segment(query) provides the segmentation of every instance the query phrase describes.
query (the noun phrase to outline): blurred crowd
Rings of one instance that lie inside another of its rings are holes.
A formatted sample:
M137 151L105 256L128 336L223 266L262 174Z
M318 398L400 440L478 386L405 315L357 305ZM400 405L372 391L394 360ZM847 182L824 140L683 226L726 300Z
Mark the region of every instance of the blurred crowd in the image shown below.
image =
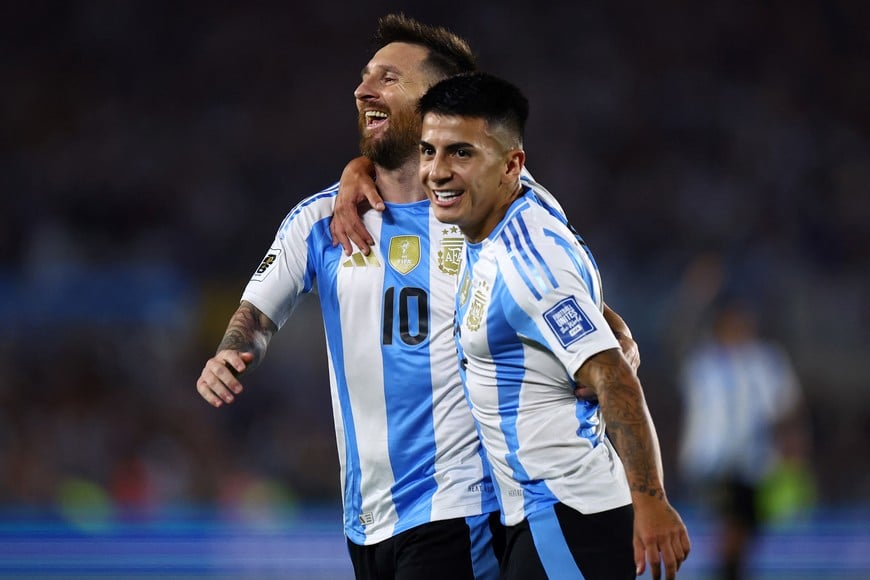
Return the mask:
M377 17L399 7L384 1L336 8L328 3L84 2L36 0L0 8L0 119L0 188L0 504L51 504L85 489L109 502L149 507L182 502L337 501L339 490L325 352L316 300L300 308L270 348L265 364L250 377L238 403L215 411L198 398L193 384L282 218L302 197L332 184L357 147L353 94ZM533 105L526 140L530 171L556 194L599 260L607 302L627 319L641 348L641 377L659 432L672 493L684 493L676 460L683 411L679 370L688 351L706 332L710 305L724 293L752 303L762 332L782 344L795 365L806 408L801 454L813 471L820 503L870 502L870 458L863 448L870 432L870 377L864 359L870 345L870 122L870 6L861 2L628 2L558 5L501 0L405 10L411 16L450 27L470 40L484 68L523 86Z

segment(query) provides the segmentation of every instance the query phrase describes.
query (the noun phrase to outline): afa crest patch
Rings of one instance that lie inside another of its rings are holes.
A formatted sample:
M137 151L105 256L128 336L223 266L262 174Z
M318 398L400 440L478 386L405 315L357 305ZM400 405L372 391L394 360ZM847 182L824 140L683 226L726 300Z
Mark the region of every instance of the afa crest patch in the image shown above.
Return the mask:
M575 298L571 296L562 300L545 312L544 317L547 323L556 336L563 347L567 347L597 329L580 307Z
M457 275L460 269L462 257L462 251L464 247L464 238L457 226L443 229L440 248L438 252L438 265L441 272L450 275Z
M482 280L474 289L472 293L472 300L467 312L465 321L468 328L472 331L477 331L485 319L487 307L490 297L489 286L485 280Z
M271 248L260 264L251 278L252 280L261 281L274 269L274 266L282 250L278 248Z

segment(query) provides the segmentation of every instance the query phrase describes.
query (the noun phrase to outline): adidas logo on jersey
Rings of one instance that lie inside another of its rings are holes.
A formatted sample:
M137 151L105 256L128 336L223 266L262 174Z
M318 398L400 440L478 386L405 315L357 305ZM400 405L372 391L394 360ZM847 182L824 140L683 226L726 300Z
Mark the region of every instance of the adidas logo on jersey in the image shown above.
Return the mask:
M364 256L361 252L355 252L346 260L342 263L342 267L369 267L367 266L376 267L380 267L381 265L374 253L370 253L368 256Z

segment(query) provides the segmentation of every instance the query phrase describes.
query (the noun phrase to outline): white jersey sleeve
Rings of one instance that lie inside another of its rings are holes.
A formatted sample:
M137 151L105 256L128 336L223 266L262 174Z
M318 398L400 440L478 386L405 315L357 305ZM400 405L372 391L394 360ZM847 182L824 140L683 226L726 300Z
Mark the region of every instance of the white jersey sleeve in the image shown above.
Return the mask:
M329 234L328 227L334 205L336 185L304 200L291 210L283 220L267 253L253 274L242 295L242 300L250 302L270 318L280 329L291 315L301 296L314 288L317 269L317 248L322 247L324 238Z
M601 283L597 268L589 252L567 228L530 204L525 207L521 205L514 208L514 214L499 234L498 266L508 292L502 305L511 323L519 334L540 343L554 354L572 377L588 357L610 348L618 348L619 344L603 317Z

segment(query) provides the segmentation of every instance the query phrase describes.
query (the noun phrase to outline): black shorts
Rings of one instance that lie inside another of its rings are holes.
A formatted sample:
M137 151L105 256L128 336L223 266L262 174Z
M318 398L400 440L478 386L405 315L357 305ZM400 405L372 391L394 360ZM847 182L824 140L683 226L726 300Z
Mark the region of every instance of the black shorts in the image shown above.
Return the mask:
M504 557L503 580L536 580L582 578L589 580L634 580L636 576L633 547L633 509L631 505L599 513L585 515L559 502L550 508L532 513L518 525L507 527L507 540Z
M348 549L357 580L496 580L499 576L499 560L504 549L504 528L499 521L499 512L490 514L432 522L402 532L393 537L373 545L358 545L348 540Z
M729 479L718 480L711 485L714 496L713 503L721 517L739 524L750 530L755 531L759 525L759 514L757 506L758 497L758 491L756 486L737 479Z

